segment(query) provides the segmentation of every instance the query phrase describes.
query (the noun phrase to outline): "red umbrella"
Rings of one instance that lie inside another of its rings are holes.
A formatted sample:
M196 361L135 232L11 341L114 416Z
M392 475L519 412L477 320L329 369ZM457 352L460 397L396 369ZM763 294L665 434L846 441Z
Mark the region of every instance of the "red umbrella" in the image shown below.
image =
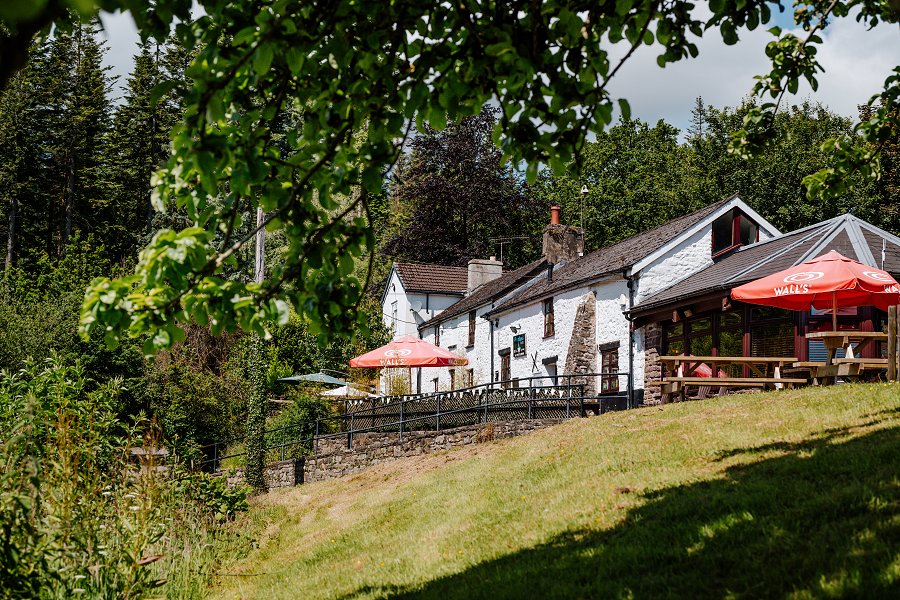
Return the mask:
M350 360L350 367L380 368L391 367L428 367L461 366L468 364L468 359L457 355L423 340L410 336L405 336L386 345Z
M833 325L836 331L837 307L852 307L864 305L872 305L884 310L900 301L900 284L887 272L852 260L834 251L830 251L825 255L733 289L730 295L734 300L794 310L832 309Z

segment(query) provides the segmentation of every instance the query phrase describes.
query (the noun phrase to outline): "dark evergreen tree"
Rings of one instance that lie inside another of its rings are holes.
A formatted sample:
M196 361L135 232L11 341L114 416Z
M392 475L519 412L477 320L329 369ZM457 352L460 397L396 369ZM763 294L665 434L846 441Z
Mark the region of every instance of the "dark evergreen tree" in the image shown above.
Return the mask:
M20 205L29 194L29 185L33 182L34 176L33 170L37 160L37 143L33 118L34 95L33 90L33 76L31 67L27 66L14 76L8 87L0 96L0 210L3 214L2 224L6 224L6 251L3 269L8 272L14 266L19 244L19 231L21 227Z
M411 152L398 167L393 183L390 201L398 227L383 246L383 253L397 259L452 265L465 265L470 258L483 258L499 253L499 246L490 242L491 238L530 235L534 240L504 252L504 259L511 265L520 264L539 255L541 227L547 222L549 212L532 204L526 194L524 185L509 165L502 162L501 151L493 144L491 135L496 122L497 108L486 107L479 115L466 118L440 132L427 128L411 142Z
M701 96L699 96L695 99L695 103L691 113L691 120L690 125L687 131L687 140L692 143L699 142L703 137L706 124L706 107Z

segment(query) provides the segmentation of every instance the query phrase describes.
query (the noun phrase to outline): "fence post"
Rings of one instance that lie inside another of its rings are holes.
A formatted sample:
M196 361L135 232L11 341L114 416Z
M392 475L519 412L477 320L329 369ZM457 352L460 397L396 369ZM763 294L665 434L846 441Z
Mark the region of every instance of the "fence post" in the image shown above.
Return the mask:
M317 456L318 448L319 434L319 430L320 424L319 426L320 419L317 418L315 422L315 426L314 447L314 456Z
M533 402L535 395L535 390L534 385L532 380L532 385L528 395L527 416L530 421L533 417Z
M567 386L566 409L566 419L570 418L570 412L571 392L572 380L570 375L567 380Z
M347 445L348 449L352 449L352 440L354 425L355 414L351 413L351 420L350 427L348 431L348 440Z
M897 380L897 361L898 357L897 348L897 343L898 325L897 321L898 313L898 305L893 305L888 308L888 364L887 375L888 381L893 382Z
M436 430L440 432L440 425L441 403L441 396L437 394L436 399Z
M213 467L212 471L218 471L219 469L218 450L218 442L213 443L214 452Z
M283 461L285 460L285 431L283 427L281 430L281 447L280 456L281 456L280 460Z
M404 403L401 399L400 406L399 432L399 438L402 443L403 437L404 415Z

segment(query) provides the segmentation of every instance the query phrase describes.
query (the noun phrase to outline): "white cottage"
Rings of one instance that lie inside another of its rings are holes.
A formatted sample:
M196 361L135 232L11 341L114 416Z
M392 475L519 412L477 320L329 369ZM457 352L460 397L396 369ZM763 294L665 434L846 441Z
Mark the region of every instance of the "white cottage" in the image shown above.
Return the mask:
M439 314L462 299L466 293L468 282L467 268L403 262L394 262L390 271L381 300L384 324L393 331L393 340L408 335L417 336L419 325Z
M641 301L702 270L740 247L779 235L775 228L737 197L737 195L582 257L569 260L548 255L547 266L540 278L498 303L483 315L492 324L493 338L490 342L496 353L494 380L503 381L536 376L553 377L559 374L620 371L629 375L604 377L598 382L587 382L599 387L598 393L615 393L635 389L635 402L642 400L644 379L644 331L632 327L627 315ZM545 231L545 252L548 236L557 226L551 224Z

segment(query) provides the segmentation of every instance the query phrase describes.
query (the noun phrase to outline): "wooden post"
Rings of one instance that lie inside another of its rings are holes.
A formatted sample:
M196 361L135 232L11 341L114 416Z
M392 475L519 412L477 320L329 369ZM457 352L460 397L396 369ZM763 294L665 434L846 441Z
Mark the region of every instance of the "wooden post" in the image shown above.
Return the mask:
M837 319L838 313L836 296L836 292L832 292L832 317L833 331L837 331Z
M888 368L887 373L888 381L892 382L897 380L897 361L898 357L897 348L897 340L898 326L897 322L898 310L898 306L893 305L888 308Z

